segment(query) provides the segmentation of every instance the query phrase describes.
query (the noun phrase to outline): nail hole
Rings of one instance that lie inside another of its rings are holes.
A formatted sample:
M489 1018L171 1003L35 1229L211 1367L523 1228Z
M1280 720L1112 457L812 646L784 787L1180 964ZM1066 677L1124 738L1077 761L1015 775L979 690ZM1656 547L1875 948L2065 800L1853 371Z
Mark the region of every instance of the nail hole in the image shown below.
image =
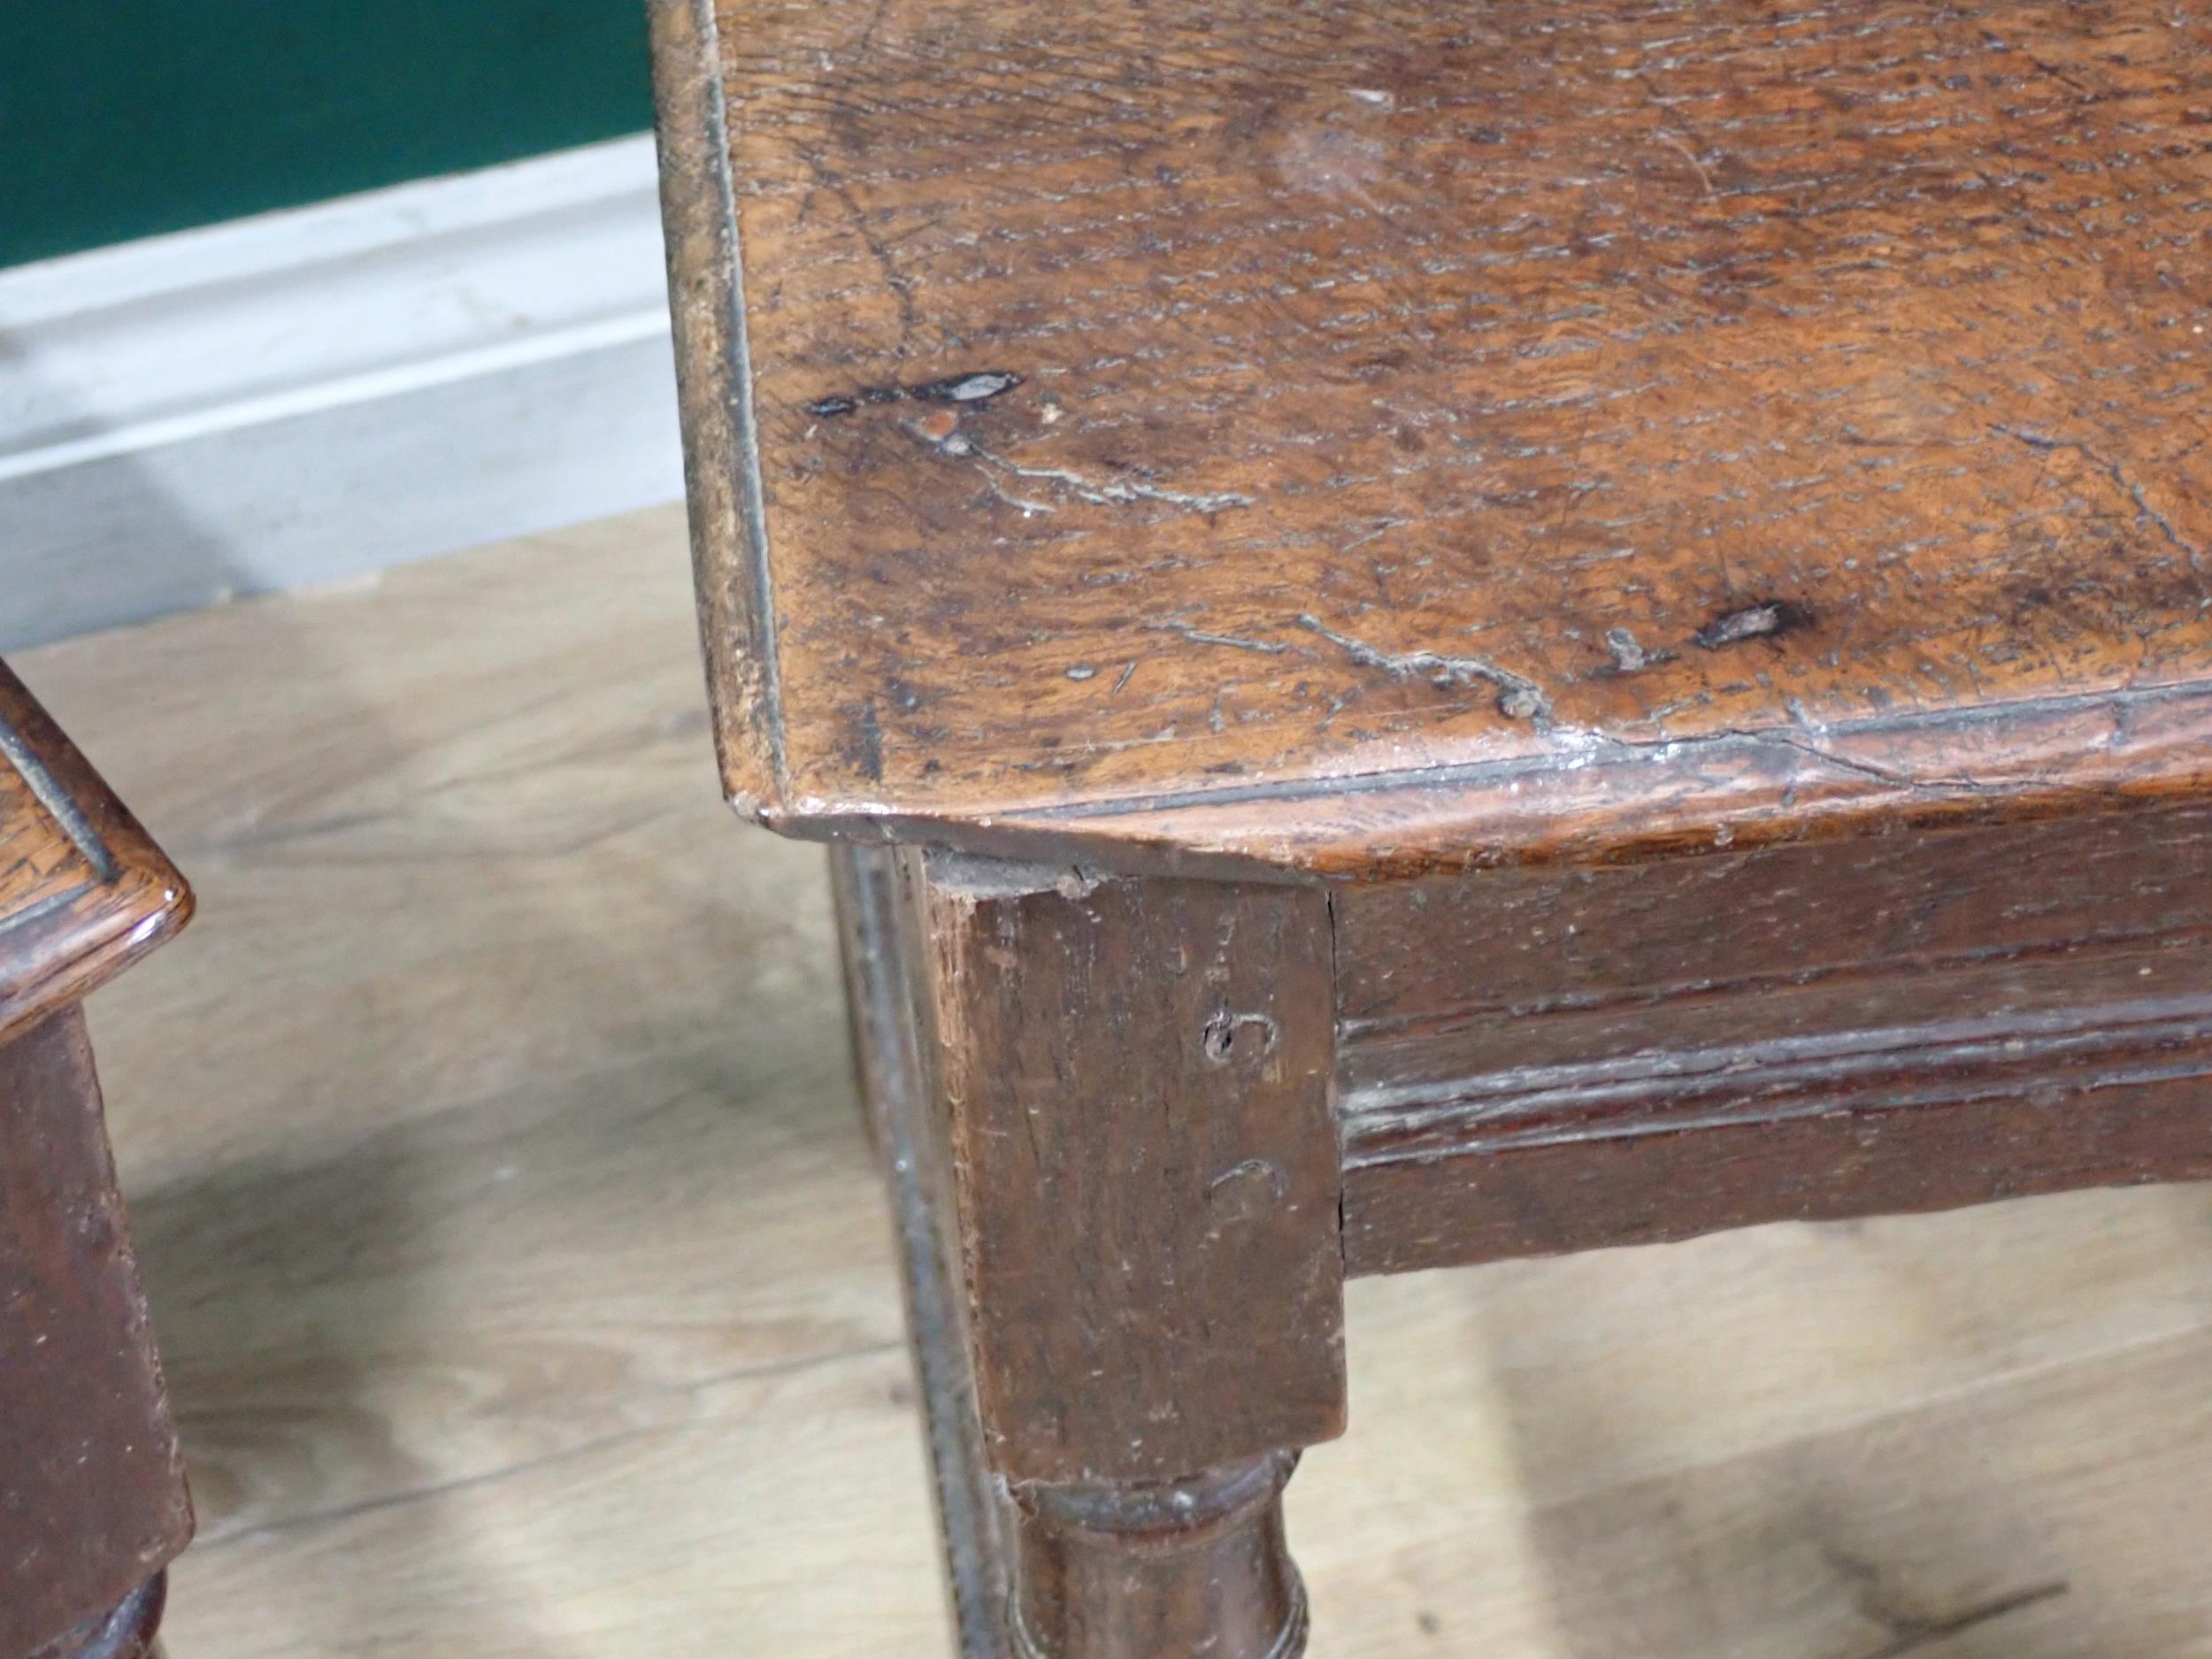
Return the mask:
M1242 1046L1247 1056L1255 1057L1271 1053L1276 1043L1279 1030L1275 1021L1267 1014L1222 1012L1207 1020L1201 1033L1202 1053L1214 1064L1226 1064L1237 1056L1241 1033L1256 1031L1259 1038L1256 1044L1249 1037L1242 1037Z

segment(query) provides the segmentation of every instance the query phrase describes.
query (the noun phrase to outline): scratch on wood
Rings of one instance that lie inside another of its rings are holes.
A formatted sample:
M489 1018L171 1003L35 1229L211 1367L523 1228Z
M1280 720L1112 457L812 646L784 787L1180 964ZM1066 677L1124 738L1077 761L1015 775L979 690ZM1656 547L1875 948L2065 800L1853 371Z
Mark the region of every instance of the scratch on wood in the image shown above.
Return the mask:
M1663 134L1659 135L1659 142L1673 149L1686 159L1695 172L1706 196L1710 197L1717 194L1713 180L1709 171L1688 143L1675 134Z
M1056 485L1084 502L1104 505L1125 505L1145 502L1157 502L1193 512L1208 514L1255 505L1252 496L1234 492L1193 493L1118 480L1097 480L1065 468L1030 466L1010 461L970 444L966 450L986 465L1017 478Z
M979 464L976 469L983 477L994 498L1021 511L1025 517L1040 514L1055 514L1059 510L1051 503L1031 497L1011 494L1002 486L996 475L987 468ZM937 442L939 447L956 455L967 443L966 440L955 437Z
M1399 679L1424 679L1441 687L1464 687L1485 682L1498 690L1498 710L1510 718L1547 721L1550 715L1550 702L1532 680L1479 656L1448 657L1429 650L1392 654L1326 626L1310 613L1297 618L1299 626L1337 645L1358 665L1372 668Z
M2000 423L1993 425L1991 430L2039 450L2072 449L2103 472L2117 488L2126 493L2137 510L2138 521L2154 524L2167 541L2189 559L2193 569L2200 569L2204 549L2181 534L2167 516L2150 503L2141 484L2129 477L2120 464L2101 455L2083 441L2057 439L2043 434Z
M1239 636L1208 632L1179 621L1156 621L1146 625L1156 630L1177 633L1192 643L1225 647L1270 655L1282 655L1290 649L1285 642L1256 640Z
M1832 768L1908 791L1937 793L2002 793L1981 780L1955 773L1933 777L1916 777L1870 763L1843 757L1819 744L1778 730L1731 731L1721 734L1791 749Z

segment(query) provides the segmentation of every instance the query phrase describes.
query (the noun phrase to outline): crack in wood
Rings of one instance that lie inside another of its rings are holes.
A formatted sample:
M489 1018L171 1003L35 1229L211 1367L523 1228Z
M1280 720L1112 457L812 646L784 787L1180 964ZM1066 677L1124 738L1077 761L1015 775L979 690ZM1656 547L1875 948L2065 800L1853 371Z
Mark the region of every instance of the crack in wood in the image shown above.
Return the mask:
M938 445L949 454L971 454L985 466L999 468L1012 477L1056 485L1083 502L1101 505L1128 505L1147 502L1158 503L1196 513L1210 514L1255 505L1254 497L1236 492L1190 492L1119 480L1099 480L1067 468L1031 466L1010 461L960 438L958 449L950 439Z
M2189 560L2192 569L2201 574L2204 549L2181 534L2170 518L2149 501L2141 482L2130 478L2124 467L2082 441L2059 438L1998 422L1990 430L2041 451L2072 449L2105 473L2116 487L2126 494L2137 510L2138 523L2148 522L2160 532L2163 539Z
M1422 679L1442 688L1463 687L1482 682L1498 692L1497 709L1508 718L1548 724L1551 715L1550 701L1534 681L1480 656L1447 656L1427 649L1394 653L1328 626L1309 612L1298 616L1297 625L1338 646L1356 664L1377 670L1396 679Z

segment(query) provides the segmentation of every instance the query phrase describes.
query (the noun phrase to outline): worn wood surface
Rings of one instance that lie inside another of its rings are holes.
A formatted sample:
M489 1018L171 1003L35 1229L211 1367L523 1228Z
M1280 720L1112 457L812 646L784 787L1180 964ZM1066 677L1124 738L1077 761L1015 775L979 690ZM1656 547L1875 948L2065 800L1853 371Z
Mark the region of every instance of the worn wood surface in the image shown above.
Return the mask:
M1386 1086L1394 1074L1445 1074L1457 1063L1523 1064L1546 1050L1595 1060L1630 1055L1647 1041L1651 1020L1757 1006L1784 1029L1806 1029L1821 1020L1895 1023L1908 1008L1926 1008L1962 975L2069 966L2089 958L2154 965L2163 952L2212 945L2212 809L2101 813L2064 822L1897 835L1858 843L1736 852L1617 868L1550 872L1496 870L1457 879L1341 889L1335 902L1340 944L1339 1001L1349 1094Z
M1688 1129L1487 1147L1479 1128L1455 1147L1437 1134L1424 1156L1381 1144L1360 1149L1346 1175L1346 1250L1354 1271L1386 1272L1666 1240L1774 1221L1826 1221L1953 1208L2079 1187L2212 1179L2212 1136L2205 1130L2206 1064L2200 1053L2187 1079L2048 1065L2032 1088L1975 1089L1953 1084L1939 1098L1739 1119Z
M190 891L166 859L5 665L0 663L0 1038L81 995L180 926L191 911Z
M1285 1451L1167 1481L1007 1484L988 1467L976 1386L978 1365L1001 1379L1039 1351L1068 1347L1064 1329L1010 1345L1002 1313L971 1307L961 1248L959 1156L955 1122L934 1098L943 1073L926 1056L915 896L889 849L840 848L832 866L860 1079L895 1202L912 1337L960 1659L1138 1659L1199 1649L1229 1659L1291 1659L1306 1630L1306 1594L1286 1548L1280 1497L1296 1454ZM1128 1428L1127 1408L1143 1397L1122 1386L1133 1344L1158 1348L1156 1313L1133 1332L1094 1294L1077 1311L1096 1359L1079 1377L1021 1377L1022 1386L1047 1386L1077 1432L1099 1438ZM1147 1457L1142 1468L1170 1467L1249 1426L1252 1400L1269 1397L1268 1361L1279 1341L1255 1344L1246 1374L1233 1389L1184 1333L1164 1345L1188 1370L1171 1416L1187 1418L1166 1458ZM1152 1261L1170 1280L1208 1277L1213 1240L1168 1223L1112 1271L1140 1286ZM1110 1148L1112 1172L1137 1190L1147 1178L1127 1146ZM1268 1316L1270 1302L1231 1310L1225 1325ZM1156 1408L1139 1432L1153 1439L1171 1414ZM1108 1447L1109 1467L1130 1468L1129 1446ZM1065 1193L1065 1178L1040 1182L1048 1205ZM1070 1295L1041 1320L1064 1325ZM999 1344L995 1353L976 1349L978 1332ZM1003 1226L986 1215L979 1230L995 1236ZM1169 1124L1187 1114L1164 1101ZM1276 1309L1305 1311L1287 1297Z
M1496 871L1339 894L1340 1094L1347 1142L1346 1249L1355 1271L1380 1271L1674 1237L1751 1222L1928 1209L2073 1186L2212 1176L2212 813L2191 807L1782 847L1626 867Z
M1147 1659L1186 1654L1217 1659L1303 1659L1310 1626L1307 1593L1286 1548L1281 1497L1298 1455L1288 1450L1242 1463L1144 1485L1017 1487L1016 1632L1020 1659Z
M948 1123L933 1095L933 1071L923 1054L918 990L898 924L910 907L901 891L897 853L889 849L843 847L833 849L831 869L856 1076L891 1197L902 1263L908 1321L959 1659L1016 1659L1008 1617L1013 1517L1007 1510L1006 1486L987 1465L977 1402Z
M191 910L185 883L10 671L0 664L0 1655L138 1655L153 1639L161 1604L156 1576L192 1535L192 1511L106 1140L102 1100L77 999L180 926Z
M1314 1444L1340 1433L1344 1418L1338 1139L1328 1089L1333 1031L1327 903L1315 890L1166 879L1114 880L951 855L911 855L904 948L914 956L926 1058L945 1117L987 1461L1009 1479L1068 1483L1166 1480Z
M112 1609L81 1623L28 1659L163 1659L158 1631L165 1601L166 1575L157 1576L135 1591Z
M411 566L348 590L244 604L29 655L24 674L196 879L203 923L92 1000L113 1133L202 1513L203 1540L178 1561L166 1624L173 1659L363 1659L400 1652L510 1659L727 1659L733 1645L787 1659L923 1659L951 1653L897 1284L897 1250L849 1085L833 928L818 850L731 827L705 763L681 524L665 513ZM1355 1281L1347 1286L1352 1427L1305 1455L1286 1503L1314 1608L1316 1658L1863 1659L1904 1641L1932 1659L2199 1659L2212 1640L2201 1517L2212 1479L2212 1187L2079 1194L1863 1224L1759 1228L1678 1245Z
M1471 9L1400 0L1041 7L999 0L656 0L672 249L709 646L730 788L772 824L808 833L888 833L1005 846L1050 829L1158 857L1200 853L1343 872L1793 835L1870 821L2047 810L2083 792L2199 793L2210 785L2212 453L2205 445L2212 20L2161 0L1666 4L1512 0Z
M193 1514L102 1119L100 1094L81 1013L69 1008L0 1043L0 1655L31 1655L77 1631L88 1642L96 1626L162 1569L191 1537Z

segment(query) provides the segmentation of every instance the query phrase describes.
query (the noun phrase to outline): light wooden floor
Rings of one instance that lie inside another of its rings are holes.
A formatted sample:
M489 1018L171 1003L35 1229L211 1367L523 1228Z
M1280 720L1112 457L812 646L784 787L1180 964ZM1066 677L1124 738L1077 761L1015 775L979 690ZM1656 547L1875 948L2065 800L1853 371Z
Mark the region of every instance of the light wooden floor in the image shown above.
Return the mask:
M939 1656L946 1647L888 1235L850 1096L820 854L736 826L715 798L677 517L664 512L414 566L372 586L235 607L27 654L17 664L168 845L203 895L195 929L93 1005L114 1130L201 1503L202 1539L174 1575L173 1659ZM2212 1194L2187 1189L2036 1201L1947 1217L1759 1232L1686 1246L1355 1286L1351 1302L1354 1431L1311 1455L1293 1490L1292 1528L1317 1606L1317 1659L1442 1655L1501 1659L1868 1659L2212 1654Z

